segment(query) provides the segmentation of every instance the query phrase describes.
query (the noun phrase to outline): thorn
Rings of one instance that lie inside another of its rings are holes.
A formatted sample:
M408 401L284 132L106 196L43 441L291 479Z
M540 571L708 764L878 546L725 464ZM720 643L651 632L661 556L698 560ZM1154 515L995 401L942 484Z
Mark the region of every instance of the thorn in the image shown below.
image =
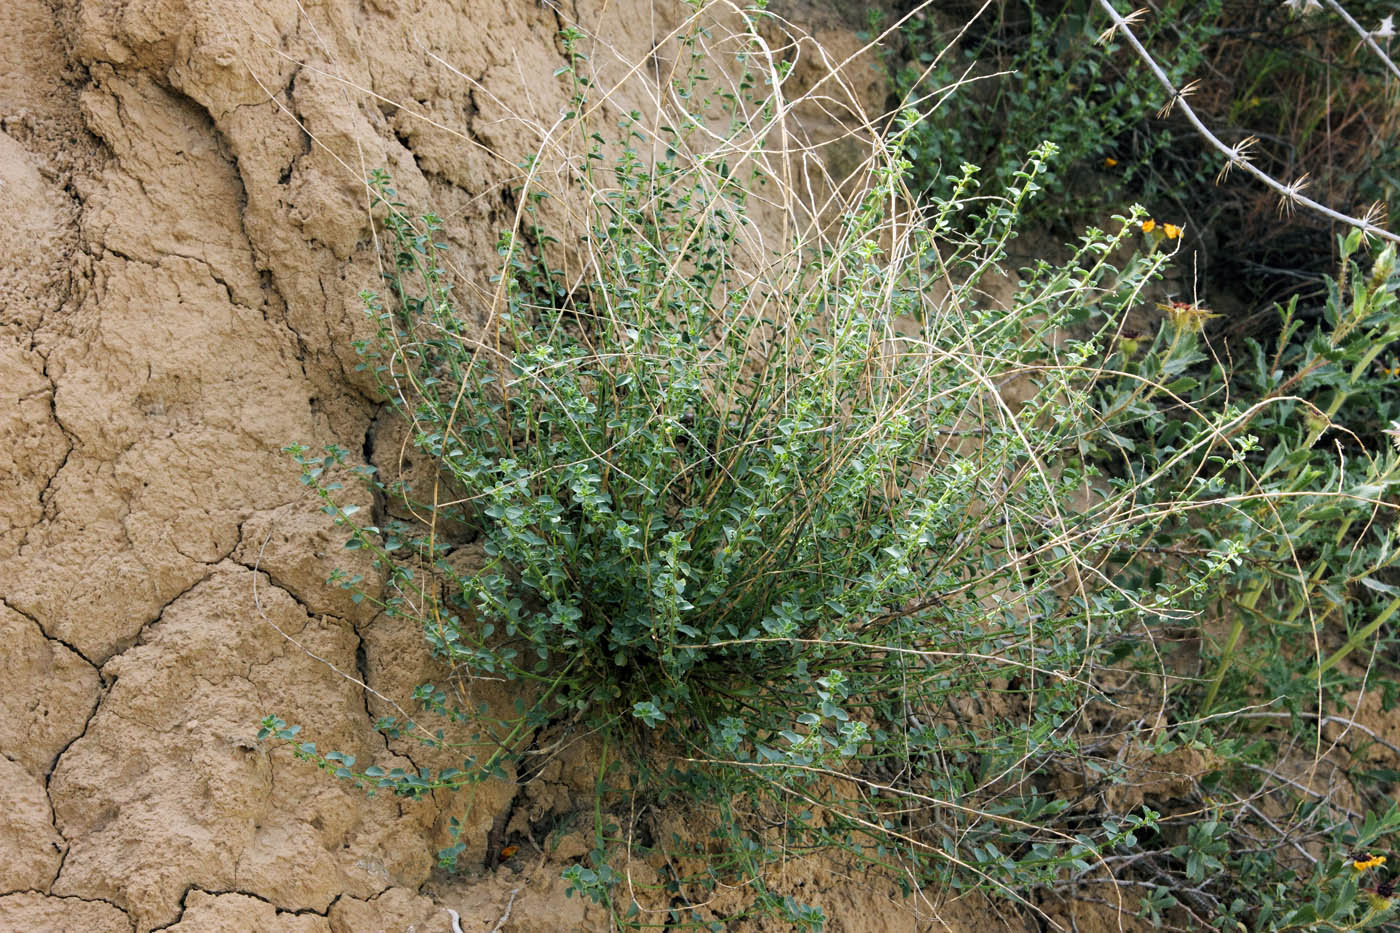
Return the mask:
M1291 217L1294 211L1300 192L1309 184L1307 172L1286 187L1280 198L1279 215Z
M1377 200L1368 206L1361 218L1363 229L1369 234L1372 229L1381 229L1388 214L1388 207L1384 201Z
M1202 81L1198 79L1192 81L1175 92L1166 104L1158 111L1157 115L1158 119L1165 119L1170 113L1178 101L1184 99L1197 91Z
M1140 8L1121 18L1121 22L1114 22L1095 39L1096 44L1105 44L1112 40L1119 28L1131 28L1150 11L1146 8Z
M1229 158L1216 177L1215 182L1217 186L1227 179L1232 168L1237 165L1245 165L1249 160L1249 152L1259 141L1258 137L1252 135L1240 141L1230 152Z
M1397 452L1400 452L1400 423L1392 421L1389 429L1382 430L1390 439Z

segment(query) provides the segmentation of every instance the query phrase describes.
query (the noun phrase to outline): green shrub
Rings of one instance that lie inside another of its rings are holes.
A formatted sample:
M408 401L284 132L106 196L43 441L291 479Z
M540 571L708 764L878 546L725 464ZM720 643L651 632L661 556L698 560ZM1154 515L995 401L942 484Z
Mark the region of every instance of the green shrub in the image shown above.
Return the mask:
M418 620L448 663L538 684L523 723L575 721L617 749L650 751L633 762L645 795L677 794L721 807L736 798L781 815L785 847L836 845L883 863L913 865L916 878L1004 884L1087 858L1125 830L1098 826L1077 837L1025 823L1024 816L1062 809L1026 777L1071 750L1073 725L1094 689L1073 674L1130 624L1128 606L1103 603L1098 583L1061 597L1057 582L1082 576L1086 553L1113 546L1131 526L1088 529L1068 504L1085 477L1059 457L1092 418L1088 347L1056 348L1053 337L1093 301L1124 305L1163 259L1117 271L1105 260L1134 230L1087 236L1073 263L1037 271L1009 313L977 298L1052 148L1046 146L978 222L963 249L939 251L934 229L916 228L886 252L877 245L901 176L896 164L821 248L801 244L756 280L743 267L746 192L737 172L710 160L645 163L625 149L606 188L587 173L580 178L595 210L586 233L566 245L586 251L586 273L564 276L521 236L505 238L499 344L471 338L434 262L435 219L412 227L381 177L396 254L394 311L369 298L381 328L376 357L390 398L410 398L416 444L450 476L460 505L436 507L435 518L479 529L488 564L466 577L440 564L450 583L445 623ZM726 811L731 856L752 873L778 849ZM991 689L1016 713L960 723L955 701ZM999 399L999 385L1026 379L1030 397L1016 410ZM904 800L894 821L869 790L885 788ZM832 777L856 778L858 795L832 799ZM935 300L932 282L960 277L953 293ZM373 549L375 529L363 528L356 540ZM941 205L946 220L961 207L953 198ZM466 769L447 784L482 778ZM602 851L587 872L607 870ZM826 821L806 826L818 806Z
M1357 725L1354 752L1329 753L1320 743L1325 721L1348 724L1354 714L1348 695L1369 685L1394 703L1397 641L1385 625L1400 607L1395 496L1400 457L1383 436L1400 415L1393 386L1377 364L1398 339L1393 248L1380 251L1367 275L1358 265L1360 233L1339 242L1343 263L1320 308L1305 313L1298 298L1279 310L1279 333L1272 347L1251 340L1244 359L1224 357L1205 339L1208 310L1181 302L1168 306L1156 338L1123 341L1106 365L1121 376L1104 382L1099 410L1114 444L1084 452L1120 485L1140 490L1140 508L1154 516L1132 551L1112 556L1108 567L1127 591L1142 593L1161 580L1193 579L1214 568L1214 554L1229 547L1234 566L1182 607L1196 611L1201 677L1187 679L1166 699L1174 740L1209 747L1219 761L1185 809L1200 814L1177 845L1139 854L1138 874L1172 904L1195 903L1199 917L1249 919L1259 929L1358 929L1383 919L1358 886L1362 878L1343 855L1393 845L1400 815L1387 793L1395 773L1364 768L1369 727ZM1286 776L1318 765L1342 769L1348 789L1366 808L1357 813L1334 779L1317 790ZM1161 820L1164 836L1174 820Z
M1393 520L1384 510L1400 464L1385 439L1385 431L1400 419L1400 403L1391 381L1380 373L1382 358L1400 339L1393 287L1394 249L1382 250L1369 277L1354 262L1362 238L1356 232L1341 241L1342 281L1330 280L1320 317L1305 316L1296 297L1279 311L1278 333L1271 347L1247 340L1248 356L1229 365L1213 359L1207 372L1187 370L1173 390L1199 402L1208 399L1213 385L1234 396L1242 418L1233 430L1247 456L1219 492L1246 496L1229 511L1163 529L1161 535L1209 549L1221 538L1243 542L1246 556L1227 593L1232 627L1222 651L1223 660L1202 703L1208 713L1236 654L1243 631L1251 622L1270 632L1287 631L1315 642L1309 652L1251 652L1268 663L1290 665L1304 681L1329 673L1343 657L1363 644L1400 607ZM1166 409L1142 405L1141 394L1135 404L1122 405L1122 416L1140 418L1134 453L1148 463L1169 460L1179 441L1179 424ZM1346 637L1334 655L1320 659L1321 630L1338 622ZM1202 363L1199 331L1172 329L1170 314L1164 332L1190 344ZM1153 353L1142 363L1124 361L1129 370L1152 373Z
M1154 918L1210 913L1210 922L1261 910L1281 923L1308 923L1303 907L1340 918L1357 903L1357 886L1337 847L1385 841L1398 825L1393 807L1358 828L1337 807L1309 802L1290 823L1327 850L1304 890L1288 887L1298 870L1248 806L1289 790L1256 777L1274 720L1222 728L1199 709L1273 708L1276 686L1297 707L1306 651L1279 654L1294 670L1252 695L1236 634L1217 653L1218 675L1181 682L1166 675L1161 639L1225 597L1248 612L1285 604L1296 581L1306 616L1330 587L1389 594L1390 523L1378 517L1400 457L1338 457L1313 445L1334 416L1366 401L1363 376L1391 338L1392 277L1337 287L1328 324L1307 342L1257 354L1257 385L1212 360L1200 335L1202 309L1178 308L1146 347L1121 339L1124 318L1171 259L1143 230L1141 209L1082 236L1065 262L1024 269L1007 302L985 294L1057 154L1049 142L997 182L965 164L913 212L907 145L923 128L911 115L839 214L776 243L753 204L796 198L766 160L782 111L749 73L726 85L698 27L684 42L693 55L660 114L628 114L614 139L599 130L578 34L567 34L575 107L541 153L568 150L563 187L546 193L536 157L522 164L522 221L502 235L487 328L471 322L442 263L442 222L413 216L382 172L371 180L392 254L388 294L364 296L378 334L359 348L420 450L442 471L431 490L379 485L427 517L423 526L360 519L338 503L327 473L348 454L291 449L328 510L375 559L387 582L382 609L422 632L455 681L501 677L519 687L512 707L480 709L442 684L418 690L422 721L382 720L380 728L452 748L473 727L494 749L446 771L386 771L303 741L295 753L367 789L414 795L500 778L539 739L602 742L590 856L566 869L573 890L608 905L619 923L712 922L697 906L715 886L747 888L750 910L818 929L823 912L781 892L769 868L797 854L886 869L901 885L993 890L1029 908L1031 892L1118 877ZM1214 801L1110 803L1105 791L1136 779L1135 764L1183 746L1209 750L1221 763L1194 786ZM650 805L701 811L714 839L659 838ZM628 858L697 865L654 891L622 882ZM1391 611L1365 602L1337 650L1354 652ZM297 740L298 728L269 715L261 737ZM475 567L447 558L470 542L484 557ZM1252 639L1294 639L1273 617ZM1153 712L1158 728L1138 734L1132 718Z

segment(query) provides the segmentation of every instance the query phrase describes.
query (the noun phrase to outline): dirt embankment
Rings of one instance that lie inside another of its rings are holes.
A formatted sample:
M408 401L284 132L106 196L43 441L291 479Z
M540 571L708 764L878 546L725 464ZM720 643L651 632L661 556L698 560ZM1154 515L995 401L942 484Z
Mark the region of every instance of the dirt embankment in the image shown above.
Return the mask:
M537 138L528 121L555 117L567 91L549 77L564 61L556 35L566 20L547 4L388 0L310 4L289 0L9 0L0 7L7 66L0 70L0 204L7 233L0 256L0 640L0 930L448 931L453 904L469 929L541 930L597 928L606 921L563 891L558 852L485 869L451 884L432 875L450 816L463 821L464 864L482 867L490 828L523 797L513 781L490 783L474 794L418 801L367 797L254 742L259 717L275 711L321 742L384 766L428 763L414 744L390 742L371 725L385 711L357 680L398 698L433 672L418 635L376 617L322 582L342 560L339 538L310 502L281 446L338 444L369 461L391 466L400 451L350 344L367 330L358 293L378 278L362 180L371 168L389 166L406 200L447 217L455 261L466 276L483 277L496 260L496 232L511 221L510 178ZM623 58L643 62L678 11L646 0L617 0L571 10ZM908 909L856 882L830 899L837 929L912 929ZM576 789L562 771L533 791L526 807L566 810ZM853 34L832 25L825 38L853 49Z

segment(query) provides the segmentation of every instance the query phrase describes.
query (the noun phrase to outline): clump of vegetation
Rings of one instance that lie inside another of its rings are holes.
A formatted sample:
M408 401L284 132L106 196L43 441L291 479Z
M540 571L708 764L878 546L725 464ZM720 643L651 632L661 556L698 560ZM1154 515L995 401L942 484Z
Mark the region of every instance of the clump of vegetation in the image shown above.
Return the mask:
M1400 815L1388 794L1390 774L1362 766L1375 735L1362 725L1325 766L1332 776L1309 787L1289 775L1296 770L1316 774L1328 722L1351 728L1358 694L1379 689L1387 706L1395 701L1395 639L1384 627L1400 607L1397 538L1393 515L1400 460L1393 448L1371 444L1379 418L1400 417L1393 386L1376 378L1375 360L1400 338L1395 313L1394 250L1381 250L1368 277L1354 263L1362 236L1353 233L1338 244L1344 263L1317 321L1305 321L1296 299L1279 311L1279 333L1270 346L1251 339L1246 357L1234 361L1217 353L1205 336L1209 310L1183 301L1167 305L1156 338L1122 339L1106 366L1121 375L1105 384L1102 412L1120 446L1084 452L1118 483L1141 490L1138 506L1157 517L1114 575L1127 590L1141 593L1162 580L1190 579L1213 567L1213 555L1228 547L1233 566L1193 603L1189 637L1201 640L1188 673L1164 698L1175 742L1203 742L1216 761L1192 794L1184 842L1157 854L1140 853L1138 871L1155 881L1153 898L1169 898L1199 924L1218 917L1248 918L1261 929L1358 928L1385 916L1367 902L1347 853L1393 839ZM1206 429L1211 436L1205 458L1182 456ZM1345 797L1367 803L1359 812Z
M1167 304L1155 335L1126 329L1171 261L1180 230L1133 208L1085 231L1061 260L1023 269L1003 302L987 294L1061 153L1045 142L1010 169L922 178L906 156L929 129L911 110L840 206L777 243L761 212L804 197L771 171L769 140L788 113L758 41L717 52L700 9L679 41L685 56L656 113L633 112L606 130L579 32L564 33L574 105L556 134L522 164L521 221L502 234L487 327L464 314L444 262L440 220L413 214L381 172L371 180L390 246L387 293L364 296L378 333L358 349L442 478L431 490L379 485L413 505L423 525L363 519L339 503L327 473L348 454L291 449L330 512L385 576L383 611L422 630L449 677L418 692L423 715L379 726L450 748L465 723L494 742L490 754L445 771L387 771L317 747L273 715L262 730L346 781L407 796L495 779L539 742L597 737L602 746L590 855L565 871L576 891L609 906L619 924L731 923L701 907L716 886L747 889L746 911L820 929L822 907L794 900L773 881L776 862L808 856L886 872L906 888L992 891L1029 911L1042 892L1115 884L1128 908L1165 924L1357 927L1388 917L1383 864L1350 855L1390 844L1400 822L1380 776L1353 786L1365 812L1285 770L1289 742L1321 731L1357 684L1356 658L1391 650L1383 629L1399 604L1393 512L1400 454L1368 441L1392 413L1372 374L1396 338L1394 252L1382 252L1366 270L1359 234L1341 242L1342 266L1315 318L1283 308L1278 339L1237 361L1213 352L1202 304ZM665 838L646 814L657 803L703 811L712 840ZM1153 764L1185 750L1203 762L1181 790L1154 790ZM479 708L470 699L478 677L504 678L519 688L510 708ZM666 867L659 885L622 884L630 860ZM546 191L538 164L561 153L564 185ZM483 557L470 567L449 557L470 542Z

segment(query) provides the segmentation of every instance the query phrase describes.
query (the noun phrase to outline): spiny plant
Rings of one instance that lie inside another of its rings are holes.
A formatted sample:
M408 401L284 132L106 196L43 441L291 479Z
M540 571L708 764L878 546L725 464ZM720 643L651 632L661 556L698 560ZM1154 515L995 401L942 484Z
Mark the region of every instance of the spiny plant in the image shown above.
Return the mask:
M528 766L536 743L597 737L601 749L590 855L565 870L574 891L607 905L618 924L723 924L746 914L773 914L800 928L820 928L824 913L783 893L776 865L795 856L879 870L904 887L993 890L1028 907L1032 890L1114 875L1116 865L1178 865L1191 878L1230 863L1220 819L1178 836L1151 805L1112 809L1104 790L1131 780L1135 756L1211 739L1196 722L1149 737L1093 738L1095 718L1116 716L1124 683L1163 690L1149 663L1162 627L1188 624L1212 591L1233 579L1251 540L1223 528L1176 564L1145 546L1176 516L1284 501L1295 492L1259 483L1245 426L1286 399L1238 409L1209 392L1182 406L1182 374L1202 356L1193 339L1164 337L1132 368L1117 335L1171 257L1139 245L1141 209L1085 233L1064 262L1025 269L1006 302L986 295L1057 151L1048 143L982 194L978 170L965 164L923 205L910 194L904 148L920 121L907 114L901 137L876 141L860 185L816 205L782 168L772 145L794 108L747 12L722 53L700 5L676 37L682 60L650 112L625 113L617 135L604 135L583 33L565 32L572 109L521 168L520 221L502 234L487 326L464 313L445 263L441 220L412 213L382 172L370 180L389 244L388 293L364 295L377 334L358 349L440 477L429 490L370 480L411 505L424 524L365 522L339 501L329 474L348 454L291 448L309 485L386 579L382 598L342 575L336 580L423 633L447 676L417 691L422 717L380 721L381 729L452 749L473 729L492 749L449 770L390 770L319 749L276 715L261 730L342 779L405 796L468 787ZM651 805L690 808L714 831L710 840L666 838L643 816ZM1156 417L1179 425L1140 470L1122 469L1135 432L1161 433ZM509 708L478 707L471 684L484 676L518 685ZM703 904L716 888L745 893L723 918ZM650 886L626 875L634 861L656 865L664 880ZM1174 909L1151 881L1149 911ZM471 565L452 558L470 542L482 557ZM567 184L544 188L546 159ZM774 204L792 212L771 227Z

